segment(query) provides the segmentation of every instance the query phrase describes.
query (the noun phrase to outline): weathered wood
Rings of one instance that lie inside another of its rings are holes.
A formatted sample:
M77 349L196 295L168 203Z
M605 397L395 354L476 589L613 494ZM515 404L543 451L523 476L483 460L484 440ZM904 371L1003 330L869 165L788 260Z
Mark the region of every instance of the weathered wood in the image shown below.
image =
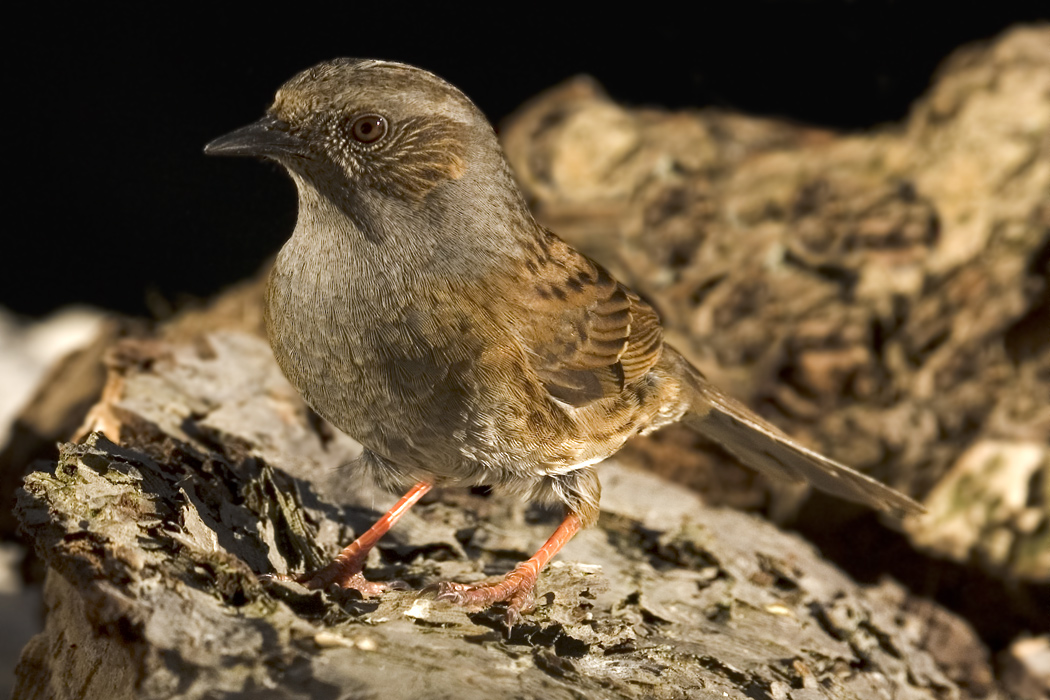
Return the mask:
M18 508L19 517L49 565L47 631L26 650L19 668L24 697L98 697L120 676L127 697L195 697L268 688L279 697L569 697L883 697L955 697L955 687L909 637L905 620L820 558L810 545L754 517L730 510L706 509L695 495L652 476L612 464L605 465L601 527L582 533L539 581L539 609L508 632L496 610L473 613L402 590L365 602L350 592L329 596L290 584L259 584L254 574L314 567L369 521L386 498L348 488L353 481L336 466L353 457L353 442L314 426L281 376L262 339L238 333L212 333L192 346L128 340L113 357L105 411L97 414L121 446L94 432L82 445L65 445L54 472L29 475ZM447 577L471 581L505 568L545 538L557 515L513 506L494 498L461 498L458 506L436 499L413 510L381 546L368 574L402 579L415 587Z

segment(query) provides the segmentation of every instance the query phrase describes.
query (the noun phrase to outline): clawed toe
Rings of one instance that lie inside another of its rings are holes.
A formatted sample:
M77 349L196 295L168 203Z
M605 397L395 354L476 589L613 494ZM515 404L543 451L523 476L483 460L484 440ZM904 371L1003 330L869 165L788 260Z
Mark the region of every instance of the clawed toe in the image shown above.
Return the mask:
M348 576L344 575L333 575L333 571L324 568L319 570L300 574L276 573L259 575L258 579L262 582L273 581L295 582L310 590L326 590L335 585L344 590L351 589L359 591L364 598L377 597L388 590L406 590L410 587L403 581L397 580L385 582L381 581L369 581L360 573L355 573Z
M507 606L506 621L508 626L512 626L518 622L522 613L535 609L534 582L527 577L520 578L509 576L494 583L472 585L446 581L433 584L422 590L423 595L432 595L436 600L474 609L482 609L498 603L503 603Z
M421 595L433 596L435 600L447 602L458 605L468 605L470 604L465 593L474 587L469 585L447 581L443 581L428 586L421 590Z
M296 576L291 574L283 573L269 573L265 574L257 574L257 580L264 583L273 581L292 582L297 582Z

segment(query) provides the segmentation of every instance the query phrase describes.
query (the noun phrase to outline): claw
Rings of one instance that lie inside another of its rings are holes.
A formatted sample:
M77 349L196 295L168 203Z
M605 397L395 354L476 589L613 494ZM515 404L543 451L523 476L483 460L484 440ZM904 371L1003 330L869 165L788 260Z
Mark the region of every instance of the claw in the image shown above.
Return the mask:
M433 595L436 600L469 608L480 609L502 602L507 606L506 623L510 628L520 620L521 614L535 609L534 576L515 576L513 573L493 583L471 585L446 581L433 584L423 589L422 595Z
M293 581L311 590L328 589L334 584L343 589L355 589L365 597L376 597L387 590L403 590L409 587L402 581L382 582L372 582L364 578L362 572L367 555L380 539L404 514L414 504L431 489L431 483L421 482L414 486L381 518L368 530L350 544L328 565L318 570L297 575L287 574L264 574L259 577L259 581Z
M432 596L435 600L447 602L454 604L463 605L467 603L462 595L462 591L469 587L465 584L446 581L442 581L426 586L420 591L420 595L425 596Z
M501 579L491 583L471 585L452 582L440 582L427 587L422 592L427 595L433 594L437 600L467 607L479 609L498 603L505 603L507 607L506 619L509 628L519 621L521 612L529 612L535 608L534 587L539 572L551 558L581 527L580 517L571 511L548 540L533 557L523 562Z
M333 576L333 573L341 573L330 571L326 568L297 577L296 581L308 589L328 589L333 583L344 589L354 589L360 592L366 598L378 596L391 588L391 584L384 582L377 582L369 581L359 572L349 575Z
M286 573L269 573L265 574L257 574L257 580L261 582L275 581L292 582L297 581L297 577L294 575Z
M366 598L377 597L388 590L406 590L410 587L404 581L396 580L387 582L377 581L369 581L359 572L346 576L340 575L335 577L334 573L345 574L343 571L333 572L326 567L319 570L300 574L279 573L261 574L257 576L260 582L275 581L294 582L310 590L326 590L335 585L344 590L349 589L357 590Z

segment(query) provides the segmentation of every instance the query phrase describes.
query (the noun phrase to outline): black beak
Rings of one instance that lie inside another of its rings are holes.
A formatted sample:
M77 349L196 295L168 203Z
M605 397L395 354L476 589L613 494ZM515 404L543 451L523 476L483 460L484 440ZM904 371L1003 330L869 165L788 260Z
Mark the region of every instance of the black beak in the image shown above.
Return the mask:
M292 155L304 155L306 145L303 140L290 133L288 124L268 114L258 121L235 130L208 143L203 150L206 155L232 156L262 156L276 157Z

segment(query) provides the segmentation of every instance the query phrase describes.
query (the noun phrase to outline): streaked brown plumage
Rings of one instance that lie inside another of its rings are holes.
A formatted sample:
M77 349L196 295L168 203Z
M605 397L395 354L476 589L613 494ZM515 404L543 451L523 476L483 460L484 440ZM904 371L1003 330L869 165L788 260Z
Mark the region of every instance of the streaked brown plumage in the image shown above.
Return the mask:
M631 437L679 420L721 443L748 465L781 478L807 480L836 495L897 513L918 512L922 507L900 493L805 448L708 383L678 352L663 342L659 319L651 307L594 263L533 221L487 119L460 91L426 71L401 64L338 58L305 71L283 85L264 119L208 144L208 154L268 156L287 168L299 191L299 219L271 272L266 303L269 339L283 371L317 413L365 445L364 465L387 487L415 486L389 515L344 551L333 565L299 579L314 587L337 583L373 594L384 588L361 577L364 555L399 516L433 484L487 484L513 488L530 497L564 502L568 517L544 548L496 585L441 584L440 597L475 606L506 600L512 616L529 604L536 573L578 528L596 520L600 487L594 467Z

